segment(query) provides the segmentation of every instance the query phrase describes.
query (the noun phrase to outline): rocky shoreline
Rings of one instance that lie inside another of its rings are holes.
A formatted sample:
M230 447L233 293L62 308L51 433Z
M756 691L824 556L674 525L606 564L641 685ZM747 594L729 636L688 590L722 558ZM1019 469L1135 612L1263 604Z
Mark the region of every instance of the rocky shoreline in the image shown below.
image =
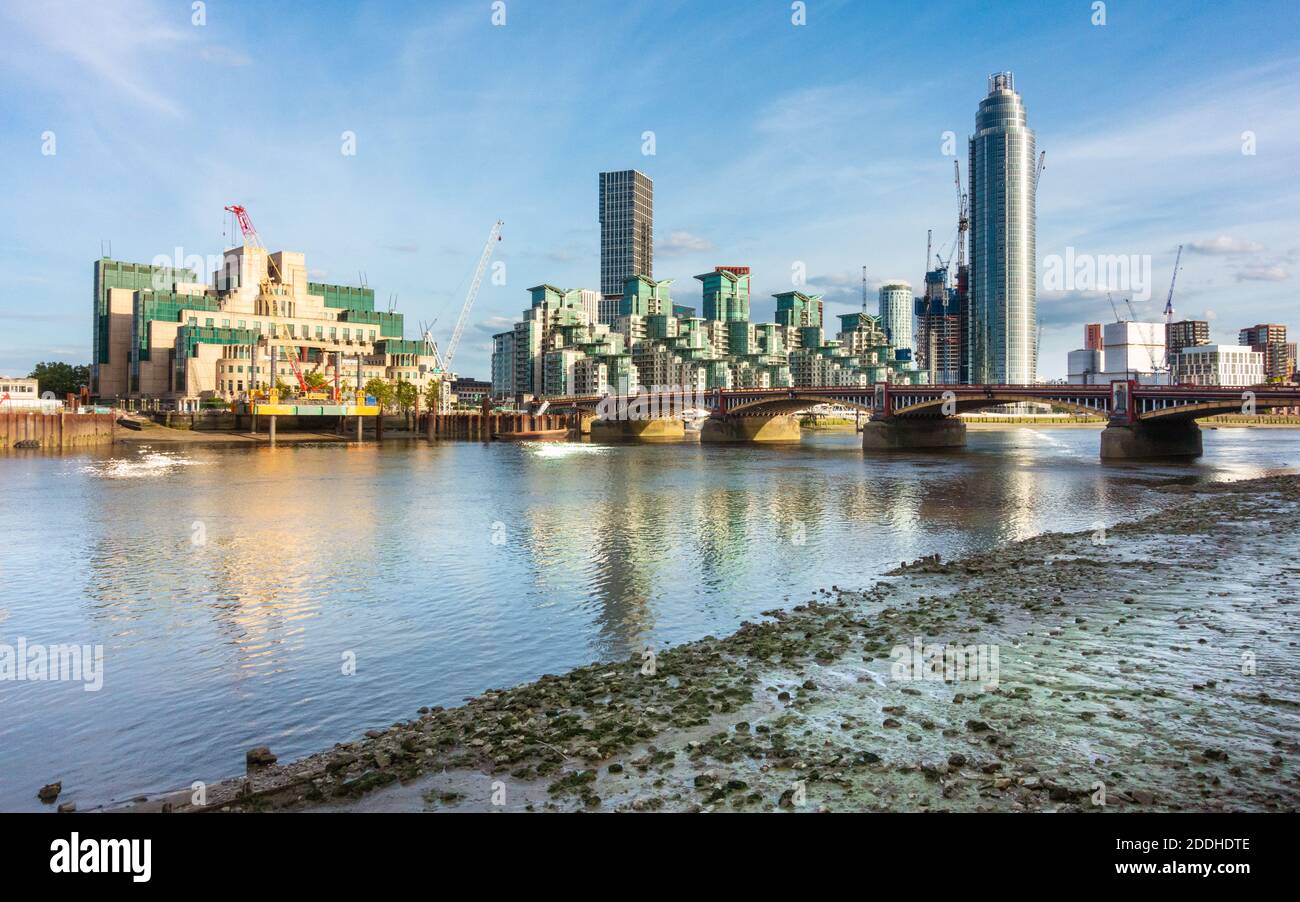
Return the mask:
M268 749L250 750L246 777L207 786L200 806L191 789L132 804L134 810L199 811L310 810L595 811L1048 811L1293 811L1300 807L1300 650L1297 646L1300 576L1294 553L1300 533L1300 477L1278 476L1233 483L1167 486L1188 498L1152 517L1091 532L1039 536L955 562L929 557L900 567L866 591L826 590L815 601L766 614L724 639L712 637L624 661L598 663L513 688L490 690L456 708L421 708L414 718L283 766Z

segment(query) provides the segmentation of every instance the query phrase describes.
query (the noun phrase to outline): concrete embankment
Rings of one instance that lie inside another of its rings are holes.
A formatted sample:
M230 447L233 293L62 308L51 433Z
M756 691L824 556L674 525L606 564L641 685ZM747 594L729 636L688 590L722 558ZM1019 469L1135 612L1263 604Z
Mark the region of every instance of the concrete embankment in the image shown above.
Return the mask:
M828 588L817 599L742 625L734 634L588 666L509 689L491 689L459 708L422 708L410 719L288 765L251 763L246 777L207 787L208 810L303 808L359 810L1033 810L1125 811L1162 810L1294 811L1300 804L1300 655L1294 639L1300 626L1300 570L1289 552L1300 538L1300 479L1288 475L1232 484L1165 487L1174 497L1165 509L1143 520L1074 534L1047 534L947 563L931 557L901 567L864 592ZM929 648L967 650L972 671L933 669ZM193 810L190 790L140 806Z

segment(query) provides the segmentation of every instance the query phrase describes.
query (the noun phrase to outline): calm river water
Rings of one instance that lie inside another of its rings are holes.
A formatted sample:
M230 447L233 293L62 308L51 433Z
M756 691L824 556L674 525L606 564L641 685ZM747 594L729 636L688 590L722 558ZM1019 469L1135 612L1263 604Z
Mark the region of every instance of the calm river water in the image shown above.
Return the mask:
M56 779L80 808L242 773L246 748L267 744L285 761L412 716L421 705L453 705L473 694L598 660L727 632L764 609L804 601L820 588L864 586L897 562L933 552L955 556L1048 530L1073 530L1141 515L1169 501L1153 488L1171 480L1235 479L1300 468L1300 430L1207 430L1205 457L1187 465L1102 465L1095 430L971 430L965 451L947 454L865 456L853 434L819 434L787 448L678 445L500 444L393 442L366 445L157 447L63 456L15 453L0 457L0 652L19 643L103 645L103 686L91 693L81 683L0 680L0 810L45 809L35 791Z

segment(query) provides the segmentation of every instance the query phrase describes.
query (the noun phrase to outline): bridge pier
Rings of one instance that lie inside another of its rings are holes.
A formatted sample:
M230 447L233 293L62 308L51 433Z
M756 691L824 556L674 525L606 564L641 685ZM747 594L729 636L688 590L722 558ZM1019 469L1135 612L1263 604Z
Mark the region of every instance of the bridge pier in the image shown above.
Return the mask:
M622 441L655 442L683 441L686 436L682 419L664 419L590 420L590 436L593 441L617 442Z
M1167 420L1139 421L1129 424L1111 423L1101 432L1100 457L1105 460L1159 458L1198 457L1203 453L1201 429L1193 419L1173 418Z
M729 443L754 442L758 443L777 442L796 442L800 440L801 434L798 417L794 415L781 415L772 417L718 416L710 417L701 425L700 442Z
M885 419L873 419L864 425L862 444L865 451L959 448L966 445L966 424L957 418L912 418L894 417Z

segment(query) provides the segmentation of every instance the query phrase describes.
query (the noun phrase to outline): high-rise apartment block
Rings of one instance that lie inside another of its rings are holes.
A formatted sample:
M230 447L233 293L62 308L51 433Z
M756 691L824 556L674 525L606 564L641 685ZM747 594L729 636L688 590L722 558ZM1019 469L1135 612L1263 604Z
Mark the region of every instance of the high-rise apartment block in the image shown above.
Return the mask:
M975 134L969 139L970 244L970 300L966 315L970 382L1023 384L1037 381L1036 259L1035 255L1036 203L1035 133L1027 126L1026 110L1009 71L990 75L988 96L978 106Z
M1182 352L1187 348L1208 345L1210 341L1209 322L1202 320L1185 320L1169 323L1166 333L1166 352L1167 364L1172 376L1172 381L1179 382L1183 381L1178 367Z
M904 359L910 359L913 349L913 319L915 300L911 284L901 281L894 281L884 284L879 291L879 314L880 324L894 349L907 351Z
M601 236L601 295L608 300L621 298L628 279L637 276L653 277L653 182L647 175L635 170L625 170L599 173L599 217ZM608 314L612 309L607 305L601 312Z
M1249 346L1254 350L1263 354L1265 379L1270 380L1286 380L1294 371L1289 369L1286 326L1279 324L1259 324L1239 331L1239 344Z

